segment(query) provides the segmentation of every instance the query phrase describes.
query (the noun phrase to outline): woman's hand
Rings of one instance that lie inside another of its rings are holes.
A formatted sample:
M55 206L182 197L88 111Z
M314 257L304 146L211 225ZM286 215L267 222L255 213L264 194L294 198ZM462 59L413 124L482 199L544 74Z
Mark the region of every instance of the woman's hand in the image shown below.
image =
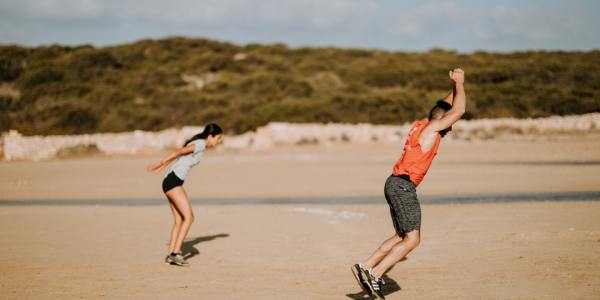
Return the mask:
M156 173L158 172L166 165L161 162L157 162L159 163L153 163L148 165L147 167L147 171L149 172Z

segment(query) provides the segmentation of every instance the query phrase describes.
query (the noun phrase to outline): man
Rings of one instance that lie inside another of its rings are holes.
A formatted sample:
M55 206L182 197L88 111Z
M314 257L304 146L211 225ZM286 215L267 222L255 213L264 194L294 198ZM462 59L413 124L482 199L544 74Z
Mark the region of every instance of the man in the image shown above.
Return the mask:
M415 122L409 132L404 148L403 154L393 167L393 171L385 183L384 193L389 206L396 233L381 244L370 257L361 263L352 266L352 271L360 286L370 295L375 294L379 299L384 299L381 289L384 282L381 278L388 270L418 246L420 241L421 209L416 193L416 188L423 179L429 168L437 152L441 139L463 115L465 111L466 99L464 88L464 71L458 68L449 72L449 76L454 84L453 91L443 100L438 101L431 110L428 118Z

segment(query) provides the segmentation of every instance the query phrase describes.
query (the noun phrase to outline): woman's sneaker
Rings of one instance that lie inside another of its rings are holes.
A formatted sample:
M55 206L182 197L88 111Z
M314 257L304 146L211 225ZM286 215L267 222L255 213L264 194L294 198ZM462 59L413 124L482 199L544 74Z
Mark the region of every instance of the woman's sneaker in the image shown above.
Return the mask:
M189 262L187 262L181 253L178 253L174 254L170 254L165 260L165 262L167 262L173 265L182 266L188 266L189 264Z
M385 283L382 278L377 278L373 276L369 270L365 270L368 279L368 283L373 293L380 299L385 299L385 298L382 292L382 288Z
M364 268L359 264L354 264L351 268L353 274L358 283L362 290L370 296L372 296L373 295L368 283Z

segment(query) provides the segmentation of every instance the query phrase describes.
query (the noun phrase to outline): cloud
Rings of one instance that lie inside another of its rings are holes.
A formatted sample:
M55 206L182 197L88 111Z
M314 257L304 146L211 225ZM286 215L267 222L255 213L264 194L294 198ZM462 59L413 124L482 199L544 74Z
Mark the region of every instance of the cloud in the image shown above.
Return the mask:
M43 19L66 20L82 19L101 16L102 11L102 2L97 0L35 0L37 1L27 0L18 1L12 0L5 0L0 6L0 10L3 16L9 14L25 19Z
M494 9L492 17L494 21L493 27L498 35L518 37L541 41L548 40L558 39L567 35L578 35L584 32L587 26L593 24L586 24L588 15L584 8L565 3L565 5L555 6L549 5L537 7L517 7L501 5Z
M350 23L358 18L364 18L375 8L375 4L369 1L351 0L291 0L285 1L269 0L257 1L235 0L173 0L169 1L155 0L131 0L127 1L105 0L8 0L0 5L8 12L18 12L23 19L43 19L68 20L86 18L111 18L123 20L151 21L172 24L225 25L231 22L236 23L248 23L255 22L276 25L290 25L299 24L310 27L320 28L334 26L346 23Z
M352 0L254 0L128 0L1 0L0 5L0 43L13 42L28 44L51 43L80 43L111 44L151 37L170 35L203 36L241 43L252 42L283 42L293 46L306 45L331 45L357 47L418 50L440 47L464 50L482 49L501 50L533 48L588 49L600 47L600 36L595 28L600 27L600 5L593 1L576 0L568 2L556 0L540 1L507 0L500 2L465 0L443 1L424 0L417 1L384 0L374 1Z
M415 7L413 7L409 10L402 10L395 12L386 12L388 20L386 32L393 36L408 37L413 38L428 34L437 34L443 32L448 29L458 25L460 22L465 20L465 12L458 7L459 6L452 2L432 3L434 2L421 2Z

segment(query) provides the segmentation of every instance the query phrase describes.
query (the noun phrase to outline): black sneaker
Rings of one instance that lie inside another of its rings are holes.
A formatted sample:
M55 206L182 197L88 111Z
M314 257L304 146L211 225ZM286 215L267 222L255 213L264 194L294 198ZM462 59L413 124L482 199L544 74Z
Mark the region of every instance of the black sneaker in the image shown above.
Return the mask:
M375 278L371 273L369 270L365 270L366 276L367 274L368 282L369 286L374 294L380 299L385 299L384 294L383 296L382 290L383 286L385 283L382 278Z
M365 275L365 271L360 264L354 264L351 268L353 274L358 283L362 290L370 296L372 296L373 295L368 283Z
M165 263L170 264L172 261L172 255L170 254L166 256L165 259Z
M165 262L167 262L172 265L183 266L189 266L189 262L187 262L181 253L176 253L168 256L165 260Z

